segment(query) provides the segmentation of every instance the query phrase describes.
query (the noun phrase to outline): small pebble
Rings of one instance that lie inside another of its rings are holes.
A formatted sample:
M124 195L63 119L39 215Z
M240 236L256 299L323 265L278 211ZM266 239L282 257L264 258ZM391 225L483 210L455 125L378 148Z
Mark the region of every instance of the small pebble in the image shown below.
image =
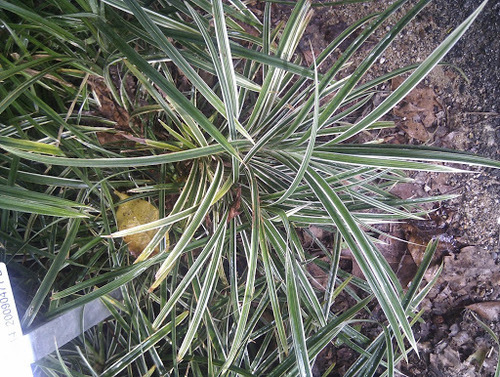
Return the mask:
M450 334L448 335L452 336L455 336L460 330L460 329L459 325L455 323L450 326Z

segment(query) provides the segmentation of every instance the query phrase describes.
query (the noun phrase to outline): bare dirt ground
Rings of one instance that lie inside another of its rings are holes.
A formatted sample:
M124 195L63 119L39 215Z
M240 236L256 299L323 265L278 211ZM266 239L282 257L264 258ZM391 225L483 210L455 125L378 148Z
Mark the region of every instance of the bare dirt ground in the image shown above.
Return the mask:
M474 314L485 322L496 334L500 334L500 171L475 168L476 173L447 175L421 173L413 175L414 182L396 188L395 193L402 197L448 194L458 194L456 198L434 207L435 212L429 221L409 224L384 230L414 243L424 243L434 236L439 236L443 240L438 262L443 264L443 270L438 281L423 305L426 310L422 322L415 326L420 349L420 357L412 356L408 363L401 363L397 369L406 376L494 376L498 356L497 346L475 319ZM463 38L444 59L453 66L438 66L387 118L396 122L397 129L376 136L392 143L423 144L461 150L500 160L500 31L500 3L492 0ZM457 26L481 3L477 0L436 0L424 9L388 50L371 71L369 76L376 77L395 68L422 61ZM383 0L364 4L355 4L316 10L305 37L313 41L316 56L336 36L355 20L365 15L384 9L391 1ZM411 243L389 242L387 252L396 268L403 265L403 270L418 259L419 248ZM339 366L329 376L342 376L342 359L348 359L354 355L344 355L338 350L328 349L318 358L316 370L320 376L323 369L335 361ZM307 53L309 44L305 42L303 50L306 62L312 55ZM278 7L274 17L286 17L285 11ZM374 37L367 47L374 46L377 41ZM396 86L398 81L393 81L390 86ZM389 30L389 24L380 31Z

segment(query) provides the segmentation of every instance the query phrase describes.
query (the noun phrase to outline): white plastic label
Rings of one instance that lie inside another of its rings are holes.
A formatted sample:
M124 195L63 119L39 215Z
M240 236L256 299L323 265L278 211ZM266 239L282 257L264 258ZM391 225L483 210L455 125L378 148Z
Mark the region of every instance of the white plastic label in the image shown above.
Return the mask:
M3 343L10 343L23 336L20 323L10 282L5 263L0 263L0 338Z
M33 376L30 364L33 358L31 348L31 344L28 338L23 336L15 302L6 266L4 263L0 263L0 376L7 376L31 377Z

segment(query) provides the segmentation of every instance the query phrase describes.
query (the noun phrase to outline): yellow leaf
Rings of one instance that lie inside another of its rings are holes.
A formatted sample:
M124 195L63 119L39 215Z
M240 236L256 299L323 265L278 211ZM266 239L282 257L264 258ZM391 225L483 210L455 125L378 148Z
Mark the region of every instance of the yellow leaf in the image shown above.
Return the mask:
M159 219L159 213L157 208L146 200L140 199L133 199L119 205L116 214L117 226L119 231L146 224ZM129 251L133 256L137 258L155 235L156 230L152 230L126 236L122 239L127 243ZM116 190L114 193L122 200L129 198L129 196ZM159 250L157 246L155 252L156 254Z

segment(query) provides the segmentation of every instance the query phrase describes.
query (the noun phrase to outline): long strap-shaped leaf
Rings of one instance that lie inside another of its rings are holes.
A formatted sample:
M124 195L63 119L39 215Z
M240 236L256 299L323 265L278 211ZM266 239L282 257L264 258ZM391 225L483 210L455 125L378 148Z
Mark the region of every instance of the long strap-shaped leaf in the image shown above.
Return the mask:
M166 278L169 272L170 272L179 256L183 253L185 245L194 237L195 233L199 228L210 208L213 200L221 184L223 175L223 164L219 161L211 184L207 192L193 217L175 246L161 266L156 275L156 279L150 288L151 291L158 287L161 282Z
M420 0L414 7L404 14L402 18L390 30L380 41L357 68L335 96L331 102L327 105L325 110L320 117L320 127L330 118L348 96L356 85L362 78L369 69L381 55L389 46L396 37L400 35L401 30L431 1L429 0ZM392 5L396 11L398 1Z
M325 166L333 164L345 164L359 166L371 166L383 169L388 168L402 170L428 171L449 172L459 173L465 171L463 170L447 166L433 164L414 161L408 161L408 159L389 158L385 156L380 156L380 151L378 152L379 156L369 155L357 155L355 148L353 148L351 153L346 153L315 151L313 153L312 162L317 162ZM299 155L293 154L298 157Z
M231 41L231 49L234 56L250 60L266 65L291 72L304 77L313 78L314 76L313 72L308 68L299 65L281 58L258 51L244 47ZM194 42L199 44L203 43L203 39L200 37L186 35L181 32L168 30L168 35L176 39Z
M238 124L234 112L231 112L227 105L229 100L224 96L224 102L220 99L192 67L184 56L172 44L148 15L144 9L134 0L125 0L125 2L136 17L148 33L150 38L162 49L173 62L186 76L190 81L218 112L227 118L231 126L231 120L234 130L237 126L240 131L246 138L251 139L250 135L246 133L240 124ZM231 59L229 59L230 65L224 63L225 70L221 73L216 63L215 66L224 94L223 75L227 70L227 66L233 69L232 76L234 91L228 99L236 98L236 77ZM190 6L186 4L196 22L200 18ZM198 25L202 33L208 34L204 26ZM228 39L226 47L230 58L230 52L229 41ZM204 34L207 45L212 42L211 37L207 40ZM235 133L230 140L236 140ZM212 56L217 56L217 52L213 52Z
M141 69L143 73L161 89L167 94L172 104L187 123L197 122L191 127L196 128L198 124L212 137L228 151L232 155L239 158L238 154L234 148L215 126L197 108L170 82L156 70L141 56L130 46L113 30L105 23L101 20L96 21L101 30L127 58L131 62ZM207 143L199 139L197 141L203 145Z
M238 122L238 111L239 107L235 73L233 65L231 52L224 17L222 2L220 0L212 2L218 49L215 46L209 34L196 11L187 5L205 40L214 64L221 88L224 101L222 114L225 114L228 123L229 135L229 140L235 140L237 136L236 130L238 129L243 135L251 140L251 137ZM239 175L239 163L234 157L232 162L233 174L233 182L237 182Z
M22 320L24 326L29 326L35 318L45 299L49 293L52 286L60 270L65 263L77 234L80 228L81 219L73 219L68 222L68 231L65 239L56 257L52 263L49 269L32 300L25 313Z
M247 252L247 259L248 263L247 278L245 284L245 290L237 325L234 335L232 344L225 363L218 375L225 375L233 362L241 350L245 336L245 332L247 329L247 322L255 290L255 277L256 273L259 248L259 240L261 236L260 230L261 216L260 201L258 187L256 179L251 170L248 170L248 177L250 184L252 204L252 226L250 248Z
M225 20L225 15L223 9L223 4L221 0L212 0L212 6L217 43L219 54L220 64L214 63L216 69L219 75L219 83L221 87L228 120L231 140L236 139L236 122L238 118L238 111L239 107L238 100L238 94L234 69Z
M223 216L223 221L220 227L224 228L220 231L216 246L213 251L212 258L208 267L202 289L199 295L197 305L182 343L178 351L177 358L179 362L182 359L189 349L197 331L208 304L209 299L213 293L213 286L217 277L217 269L220 263L225 239L226 220L226 216Z
M124 369L128 367L131 363L153 347L170 333L174 327L178 326L188 315L189 313L186 311L177 316L174 322L170 322L150 335L146 340L136 346L128 352L117 361L108 367L101 375L108 377L117 375Z
M255 61L259 63L268 65L289 71L304 77L313 78L313 73L310 69L263 52L247 48L240 45L233 41L230 41L231 49L234 56ZM198 32L189 28L189 31L183 30L179 30L179 28L173 28L168 22L164 22L161 18L154 15L147 10L146 10L154 23L163 27L166 35L180 42L190 42L205 47L205 42ZM112 3L120 2L122 7L117 7L131 13L119 0L105 0L104 2L111 4ZM188 61L189 54L184 55Z
M170 17L168 17L160 13L145 9L145 11L148 15L156 24L171 28L179 31L186 34L194 34L197 32L187 23L180 22ZM126 5L123 0L103 0L104 3L128 13L133 15L133 12Z
M44 66L43 65L48 62L70 62L76 59L62 55L57 55L55 54L47 57L39 58L34 60L23 63L12 65L12 68L3 67L2 71L0 71L0 81L4 81L10 77L21 73L30 68L36 67L38 65Z
M359 28L375 16L372 14L359 20L351 25L338 36L320 53L315 61L310 67L314 74L320 76L314 66L320 66L340 45L343 42ZM301 90L306 82L307 78L303 76L296 81L291 88L286 90L274 108L266 116L264 123L270 122L276 116L278 112L293 101L300 97L301 93ZM283 127L278 126L274 127L273 125L272 129L276 135L283 133Z
M329 103L320 115L319 123L320 129L332 114L339 108L356 84L375 61L383 52L397 35L397 31L401 29L411 18L410 16L414 14L413 10L405 14L403 18L406 22L399 22L379 43L358 67L340 89L335 96ZM378 28L399 8L409 0L397 0L386 9L378 18L371 22L339 58L322 78L319 84L320 95L330 83L342 67L350 58L373 33ZM313 105L313 98L309 98L307 102L300 111L293 124L281 138L286 139L298 129L310 111ZM427 3L431 0L422 0L419 4L423 1Z
M89 217L87 214L77 209L87 210L91 210L92 208L73 201L42 193L27 190L18 186L11 186L0 184L0 208L21 212L44 214L51 216L66 217Z
M195 277L201 270L203 266L221 237L223 237L221 233L226 231L225 225L220 225L204 246L202 250L194 262L184 276L181 282L177 284L175 290L171 295L153 322L153 328L158 328L164 321L183 293L185 293L190 284Z
M415 88L420 81L424 79L427 75L440 61L449 51L461 37L470 26L489 0L485 0L460 26L455 29L426 60L387 98L374 110L350 129L335 138L332 142L339 143L353 136L363 130L388 112L414 88Z
M279 304L278 291L274 280L276 273L274 272L275 266L274 267L270 255L266 237L261 237L260 244L262 252L262 260L264 265L266 281L268 286L269 295L272 309L275 320L278 337L277 343L280 351L287 357L289 350L287 338ZM265 234L264 222L261 223L261 235ZM280 278L279 274L277 278Z
M306 306L308 314L310 313L313 318L322 326L326 326L326 316L324 316L318 299L309 279L306 274L304 267L296 264L294 267L294 273L297 279L298 285L300 289L298 291L303 302L303 305ZM287 235L286 239L275 239L273 235L268 236L273 245L282 263L286 266L286 254L291 252L295 255L298 255L303 260L305 254L298 236L294 228L290 225L289 220L284 211L280 210L275 210L281 220L281 224L286 230ZM268 219L263 221L264 226L272 227Z
M162 50L183 73L202 95L219 111L223 108L219 105L223 105L221 101L208 85L198 74L162 32L158 26L154 23L143 8L134 0L124 0L128 7L139 21L149 35Z
M43 28L51 34L60 38L63 40L66 40L74 46L82 49L85 44L82 40L77 38L70 32L53 21L53 18L47 18L42 15L35 13L31 11L26 8L18 6L13 4L15 2L0 1L0 9L4 9L8 11L12 12L18 15L23 19L29 20L32 24L37 25ZM22 4L22 2L18 2L18 4Z
M310 8L310 3L305 0L299 0L295 6L286 25L276 53L281 59L288 60L292 57L299 40L303 33L308 21L308 12ZM260 120L267 115L267 112L273 104L278 93L281 88L283 76L286 71L273 67L271 67L267 72L263 85L248 121L247 129L252 132Z
M337 227L352 252L364 275L370 285L391 326L395 330L395 334L398 345L403 353L405 349L403 335L397 329L401 328L413 348L417 351L417 346L411 328L394 287L396 283L391 281L386 271L375 254L377 251L372 248L365 234L360 228L358 224L344 204L335 192L329 186L323 178L310 167L305 176L306 181L322 204Z
M294 262L289 252L286 252L286 287L291 329L293 344L300 376L308 377L312 377L312 372L306 344L305 335L298 292L295 274Z
M389 161L403 160L409 164L416 163L408 160L414 160L448 162L473 166L479 166L496 168L500 168L500 162L466 152L452 150L448 149L424 146L416 146L408 145L402 146L398 145L382 144L375 146L367 144L359 145L350 144L348 145L338 145L327 148L328 152L323 151L322 147L318 147L316 151L318 157L327 157L328 153L337 154L350 155L354 157L359 156L367 156L375 158L382 158Z
M9 106L12 103L20 96L29 88L33 86L33 84L41 82L41 79L52 72L56 71L56 69L67 64L67 61L63 61L61 62L55 63L49 67L44 69L37 74L32 76L21 84L17 86L6 96L0 101L0 114L4 112Z
M351 319L359 312L365 308L367 304L371 301L372 297L370 296L354 305L339 316L332 320L325 326L320 329L316 334L308 338L306 344L309 354L309 358L314 359L324 347L325 347L343 330ZM295 355L287 358L284 362L277 366L272 372L268 374L260 370L255 371L257 375L267 375L270 377L277 377L289 372L289 375L298 375L295 372L297 368L295 361ZM293 371L289 371L291 367Z
M149 259L134 265L129 269L123 270L121 274L111 274L106 276L111 279L101 279L102 283L107 280L110 282L95 290L93 290L84 295L80 296L75 299L49 311L48 316L49 318L53 318L74 308L82 306L95 299L110 293L114 290L121 287L126 284L135 279L151 268L151 267L166 258L164 255L159 254ZM91 286L87 280L78 285L83 288ZM117 278L114 280L110 280L113 278ZM202 245L195 245L198 247Z
M384 336L381 335L370 344L363 354L354 362L346 373L346 377L349 376L354 377L360 375L361 371L369 366L369 360L372 354L387 352L387 366L388 368L384 375L393 376L389 373L393 366L389 360L394 359L392 344L392 337L389 337L384 327ZM432 240L427 246L423 260L415 276L410 285L410 288L403 298L402 303L403 308L408 312L409 312L421 302L417 299L413 302L417 293L420 288L424 275L427 270L434 255L438 244L438 240ZM428 291L435 281L431 281L421 292Z
M58 157L29 152L8 146L0 139L0 147L13 154L26 159L43 163L62 166L81 167L109 168L126 167L133 167L157 165L200 158L222 153L226 150L223 145L218 144L186 150L164 154L149 156L134 157L114 158L78 158ZM230 143L236 146L243 146L249 143L242 140Z
M320 303L311 283L311 279L306 275L306 269L304 265L294 264L294 271L299 285L301 296L304 305L307 309L308 314L318 322L320 326L325 326L327 322L327 316L324 315ZM295 229L290 226L289 235L290 247L294 255L299 255L303 260L306 255L301 242ZM288 219L286 221L288 224Z
M298 187L302 180L310 160L313 153L316 142L316 137L318 128L319 110L320 105L319 102L319 95L318 84L317 67L314 60L314 71L315 75L314 84L314 109L313 120L310 132L309 142L300 166L294 179L294 180L288 189L283 194L274 204L279 204L286 200L290 195L294 193L296 188ZM312 46L311 47L311 51L313 51ZM313 56L314 58L314 51Z
M0 146L10 147L15 148L20 150L29 151L37 153L47 154L59 156L64 156L64 154L59 147L49 144L41 143L43 142L21 139L17 139L4 136L0 136Z

